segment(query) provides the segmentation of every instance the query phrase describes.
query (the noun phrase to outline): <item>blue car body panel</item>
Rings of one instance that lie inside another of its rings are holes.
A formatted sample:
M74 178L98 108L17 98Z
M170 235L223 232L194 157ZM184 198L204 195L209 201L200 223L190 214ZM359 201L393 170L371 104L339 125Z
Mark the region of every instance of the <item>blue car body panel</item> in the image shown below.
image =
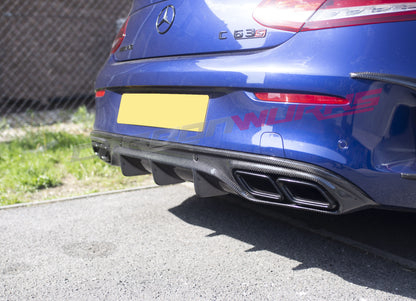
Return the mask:
M217 36L222 26L230 33L236 28L262 27L252 19L236 21L230 25L223 22L224 16L216 16L212 8L205 23L186 32L182 23L199 11L208 11L198 6L220 5L218 1L195 1L196 8L191 10L187 1L163 1L152 5L152 0L146 5L133 7L123 46L134 45L132 51L117 52L109 58L97 78L96 90L107 89L105 96L96 101L95 131L210 148L228 150L306 162L334 172L357 186L378 204L392 207L416 208L416 183L412 179L416 172L415 156L416 138L416 91L410 87L386 81L351 78L352 73L369 72L416 79L416 45L411 38L416 30L416 21L399 22L336 28L294 33L267 29L267 38L238 41L234 39L220 40ZM175 93L185 93L189 90L211 95L203 132L196 132L122 124L116 123L123 87L139 91L145 89L154 93L171 90ZM253 93L262 91L308 94L320 94L350 99L349 105L318 105L290 104L261 101ZM154 27L155 19L166 5L176 5L178 17L169 36L159 35ZM192 43L192 39L198 39L198 43Z
M115 56L116 60L126 60L178 55L223 52L271 47L281 44L292 37L295 33L273 29L266 29L255 21L251 15L257 5L257 1L241 0L221 1L204 1L187 0L183 1L166 1L137 10L135 6L130 16L129 24L134 24L127 28L126 37L122 44L127 45L135 45L131 51L117 52ZM160 35L156 28L155 23L161 11L167 5L175 6L175 15L174 24L167 34ZM264 38L234 39L234 32L238 30L245 34L247 29L264 29L267 33Z

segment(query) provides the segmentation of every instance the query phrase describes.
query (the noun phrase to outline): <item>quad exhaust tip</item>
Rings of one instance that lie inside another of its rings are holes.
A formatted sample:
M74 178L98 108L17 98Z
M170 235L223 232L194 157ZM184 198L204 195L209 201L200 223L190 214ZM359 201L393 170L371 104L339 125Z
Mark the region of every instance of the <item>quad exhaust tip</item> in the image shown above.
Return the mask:
M111 159L110 148L100 143L94 142L92 145L94 154L100 158L102 160L107 163L111 163Z
M237 171L234 173L238 182L243 189L247 191L252 195L261 199L270 200L277 202L283 201L283 194L279 188L277 184L269 175L263 174L258 174L250 172L244 171Z
M256 200L264 202L290 204L298 206L330 211L337 209L338 205L326 190L317 183L301 179L284 178L277 175L250 172L248 171L236 170L234 173L236 179L240 186Z

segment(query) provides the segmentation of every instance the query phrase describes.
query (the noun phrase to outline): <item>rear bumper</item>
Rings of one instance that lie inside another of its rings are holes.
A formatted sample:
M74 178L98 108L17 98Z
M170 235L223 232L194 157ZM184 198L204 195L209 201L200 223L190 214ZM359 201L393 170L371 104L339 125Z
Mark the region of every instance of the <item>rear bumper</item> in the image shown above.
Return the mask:
M251 201L289 207L336 214L341 214L377 205L359 188L347 180L321 167L293 160L267 156L190 145L178 143L153 140L94 131L91 135L94 152L102 159L107 162L120 167L124 175L131 176L152 173L156 184L165 185L179 183L185 181L193 182L197 195L204 197L216 196L229 193L237 194Z

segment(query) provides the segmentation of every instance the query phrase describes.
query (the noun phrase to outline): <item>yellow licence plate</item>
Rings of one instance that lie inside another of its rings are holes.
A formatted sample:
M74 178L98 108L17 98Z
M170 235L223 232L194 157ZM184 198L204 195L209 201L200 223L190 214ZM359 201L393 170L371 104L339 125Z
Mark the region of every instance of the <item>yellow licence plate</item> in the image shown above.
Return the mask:
M203 131L209 99L207 95L171 94L148 94L128 93L122 95L117 122L121 124L137 125L144 126L186 130L190 131L201 132Z

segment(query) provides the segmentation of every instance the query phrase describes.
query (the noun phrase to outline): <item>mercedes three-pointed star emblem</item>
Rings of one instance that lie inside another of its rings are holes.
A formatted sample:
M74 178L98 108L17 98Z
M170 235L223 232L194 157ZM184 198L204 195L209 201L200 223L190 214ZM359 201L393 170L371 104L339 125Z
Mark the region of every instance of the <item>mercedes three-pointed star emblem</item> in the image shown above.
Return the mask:
M156 28L159 34L164 34L169 31L175 19L175 10L174 6L170 5L168 6L167 6L160 12L156 21Z

